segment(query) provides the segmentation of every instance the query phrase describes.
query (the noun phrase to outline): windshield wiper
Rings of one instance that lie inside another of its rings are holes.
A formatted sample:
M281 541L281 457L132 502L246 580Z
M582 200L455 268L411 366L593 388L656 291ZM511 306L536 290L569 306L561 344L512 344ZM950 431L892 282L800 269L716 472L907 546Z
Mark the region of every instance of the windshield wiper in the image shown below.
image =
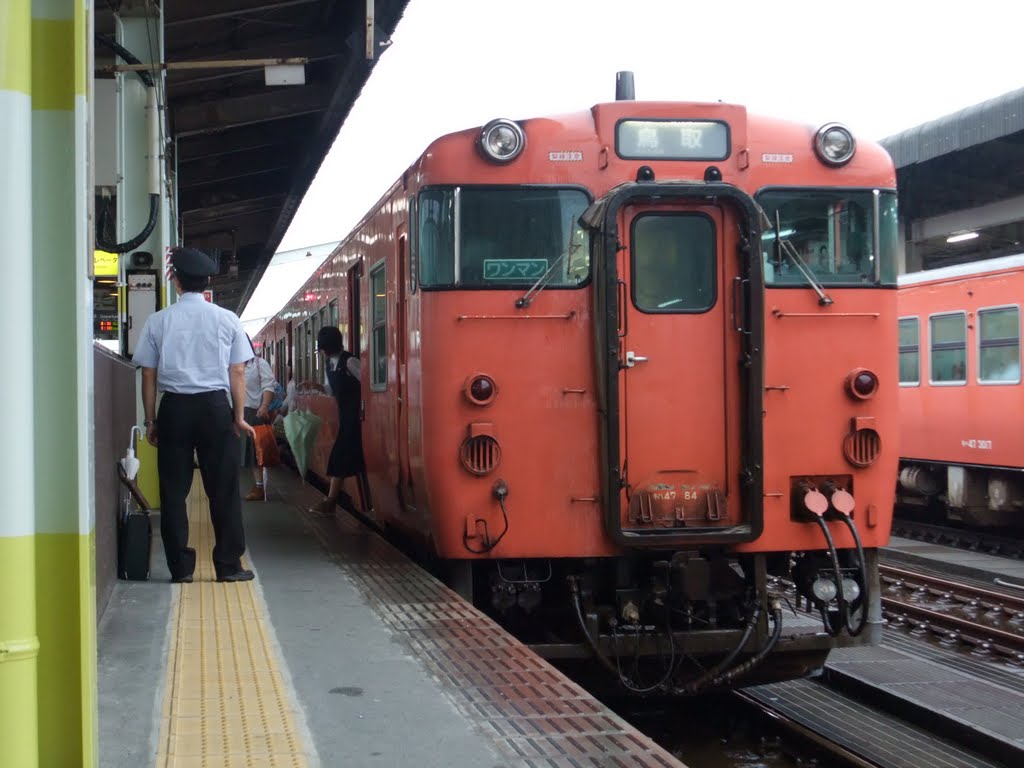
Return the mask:
M827 293L810 268L803 260L795 248L787 239L780 237L781 227L777 210L774 225L762 209L762 215L765 221L774 232L775 238L775 248L781 254L783 253L790 258L794 265L817 295L819 305L826 306L833 304L833 300Z
M572 232L570 228L570 241L565 249L558 257L538 279L524 295L515 301L515 308L525 308L530 306L532 302L543 288L547 285L556 268L567 256L573 253L581 247L580 243L572 244Z

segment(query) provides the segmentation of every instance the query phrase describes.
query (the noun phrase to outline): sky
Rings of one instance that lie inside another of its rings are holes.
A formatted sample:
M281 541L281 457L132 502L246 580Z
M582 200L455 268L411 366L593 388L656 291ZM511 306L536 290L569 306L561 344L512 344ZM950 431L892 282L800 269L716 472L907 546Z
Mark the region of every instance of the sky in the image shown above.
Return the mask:
M431 141L442 135L501 117L518 119L587 109L596 103L614 100L615 72L634 71L637 100L722 101L744 105L752 112L817 124L842 121L861 139L877 140L1024 86L1019 53L1021 10L1003 0L974 0L968 3L941 0L859 0L852 2L813 0L697 0L412 0L306 195L278 250L282 252L342 239ZM259 331L259 318L274 314L306 279L296 267L287 281L264 277L241 318Z

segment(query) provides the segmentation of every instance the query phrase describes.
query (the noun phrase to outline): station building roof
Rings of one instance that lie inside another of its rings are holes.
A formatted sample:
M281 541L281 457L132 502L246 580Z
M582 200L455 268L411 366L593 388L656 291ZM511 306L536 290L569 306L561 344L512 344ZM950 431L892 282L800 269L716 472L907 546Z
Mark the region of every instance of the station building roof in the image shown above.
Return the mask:
M925 268L1019 252L1024 238L1024 92L1022 88L909 129L881 141L896 165L901 218L911 223L911 239ZM946 237L962 230L977 231L977 239L959 243L946 243Z
M305 58L305 84L267 87L263 65L167 70L166 89L167 115L176 155L178 206L185 245L220 251L221 273L211 281L216 303L241 313L277 249L303 197L408 4L408 0L377 0L372 4L339 0L177 0L164 6L165 61L170 62L228 62L290 58ZM96 32L114 35L113 8L123 9L121 2L96 5ZM367 7L373 7L375 56L366 57ZM109 52L97 47L97 65L114 64ZM237 275L229 266L236 261Z

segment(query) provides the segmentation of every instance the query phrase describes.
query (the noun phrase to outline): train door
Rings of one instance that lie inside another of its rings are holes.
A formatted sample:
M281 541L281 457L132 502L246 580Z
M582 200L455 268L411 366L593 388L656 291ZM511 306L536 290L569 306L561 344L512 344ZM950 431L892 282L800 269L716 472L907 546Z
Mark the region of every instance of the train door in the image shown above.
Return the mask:
M286 365L291 368L291 378L298 384L300 380L295 366L296 358L293 343L293 323L289 321L286 328Z
M349 332L346 340L347 348L359 356L362 360L362 365L368 368L369 362L366 358L366 346L363 342L364 337L361 326L361 286L363 270L362 262L360 261L350 268L347 275L347 284L349 300L348 308L349 320Z
M407 368L408 355L407 258L408 244L403 224L396 229L396 268L395 272L396 298L396 310L395 333L397 411L396 418L396 442L398 449L398 466L394 481L398 491L400 506L403 511L412 504L410 460L409 462L409 406Z
M346 277L346 285L348 293L348 332L345 341L347 348L360 358L362 373L361 387L362 393L360 408L360 422L365 422L366 393L368 389L371 362L368 353L368 342L362 327L362 314L361 309L362 299L363 261L358 261L348 271ZM366 472L364 471L357 479L363 509L372 519L375 515ZM364 453L366 445L365 431L363 437Z
M626 535L713 532L736 523L729 507L731 465L736 459L729 456L730 437L738 422L732 411L737 401L738 366L728 333L731 275L726 274L724 212L714 206L676 203L667 205L626 205L618 211L619 343L618 405L620 466L624 483L620 507L620 528Z

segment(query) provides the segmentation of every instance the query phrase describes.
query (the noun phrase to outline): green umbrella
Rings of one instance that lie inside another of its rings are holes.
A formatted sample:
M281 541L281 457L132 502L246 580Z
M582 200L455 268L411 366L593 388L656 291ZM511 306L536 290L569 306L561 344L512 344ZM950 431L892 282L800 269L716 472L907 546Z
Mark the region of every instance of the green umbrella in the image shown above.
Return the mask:
M309 411L301 410L292 410L283 418L285 435L295 459L297 468L301 476L304 480L314 448L315 442L321 423L322 419Z

